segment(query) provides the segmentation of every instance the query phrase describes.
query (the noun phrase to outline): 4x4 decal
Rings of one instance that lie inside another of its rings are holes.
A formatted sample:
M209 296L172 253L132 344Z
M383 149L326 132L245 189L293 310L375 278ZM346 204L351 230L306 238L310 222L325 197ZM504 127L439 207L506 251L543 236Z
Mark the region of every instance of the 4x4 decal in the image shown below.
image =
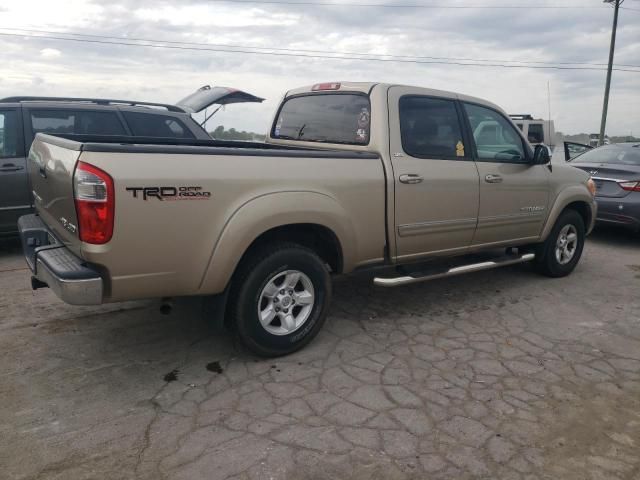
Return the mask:
M208 200L211 196L211 192L203 191L201 186L185 186L179 187L166 186L162 187L127 187L126 190L132 193L133 198L141 198L146 201L150 198L154 198L163 201L190 200Z

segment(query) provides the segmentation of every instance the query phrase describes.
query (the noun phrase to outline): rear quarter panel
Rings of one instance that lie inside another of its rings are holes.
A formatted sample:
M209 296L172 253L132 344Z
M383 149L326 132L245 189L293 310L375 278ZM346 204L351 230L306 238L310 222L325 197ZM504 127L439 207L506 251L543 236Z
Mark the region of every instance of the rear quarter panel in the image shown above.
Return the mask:
M114 235L107 245L82 245L82 257L107 268L111 280L107 301L117 301L136 298L218 293L223 290L247 246L263 232L277 226L295 223L317 223L333 230L343 247L345 269L382 259L385 242L385 192L383 168L380 159L282 157L241 155L181 154L83 152L80 159L106 171L114 178L116 199ZM168 201L150 197L145 200L139 191L136 199L128 189L141 187L198 187L212 195L207 199Z

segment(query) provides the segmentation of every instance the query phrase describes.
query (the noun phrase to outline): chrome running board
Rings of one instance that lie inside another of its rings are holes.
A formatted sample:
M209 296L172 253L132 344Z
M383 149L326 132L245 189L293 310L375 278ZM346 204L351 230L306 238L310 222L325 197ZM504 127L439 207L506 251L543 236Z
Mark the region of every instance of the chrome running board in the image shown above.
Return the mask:
M447 277L478 271L487 270L504 266L512 265L531 261L535 259L535 254L530 253L519 255L506 255L482 262L456 266L446 269L434 269L431 271L417 272L407 275L390 278L378 277L374 278L374 285L384 287L395 287Z

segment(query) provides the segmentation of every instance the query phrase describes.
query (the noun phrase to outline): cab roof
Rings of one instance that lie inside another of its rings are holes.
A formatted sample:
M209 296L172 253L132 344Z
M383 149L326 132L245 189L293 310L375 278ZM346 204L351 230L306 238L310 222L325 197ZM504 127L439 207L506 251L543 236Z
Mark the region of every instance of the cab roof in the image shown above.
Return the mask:
M324 91L328 93L331 92L355 92L369 94L374 88L381 88L387 90L392 87L402 87L415 89L425 95L432 95L442 97L448 97L483 105L500 111L504 113L503 109L497 105L484 99L455 92L401 84L373 82L358 82L340 81L322 83L306 86L291 90L286 93L285 98L295 95Z

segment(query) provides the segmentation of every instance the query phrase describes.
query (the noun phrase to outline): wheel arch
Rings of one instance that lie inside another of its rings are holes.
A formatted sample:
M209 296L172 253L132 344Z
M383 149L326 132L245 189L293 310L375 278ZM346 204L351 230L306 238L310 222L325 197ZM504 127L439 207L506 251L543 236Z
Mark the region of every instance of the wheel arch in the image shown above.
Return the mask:
M582 218L584 222L585 230L589 230L588 229L592 221L592 214L591 209L588 203L584 201L573 201L564 207L563 212L567 210L574 210L579 213Z
M332 273L341 273L343 270L343 257L342 246L334 231L324 225L313 223L296 223L277 226L270 229L264 232L254 239L242 256L238 263L239 264L253 251L271 243L290 242L306 247L312 250L330 266Z
M281 192L261 196L246 203L235 212L226 224L215 245L203 277L200 290L201 294L220 293L225 289L241 261L250 252L271 242L293 242L314 250L331 268L332 272L341 273L352 269L355 259L355 234L347 213L331 196L315 192Z
M586 232L590 234L595 217L595 203L585 186L581 186L576 185L567 188L560 192L551 209L541 235L541 241L546 240L557 220L565 210L570 209L577 211L581 216L584 222Z

